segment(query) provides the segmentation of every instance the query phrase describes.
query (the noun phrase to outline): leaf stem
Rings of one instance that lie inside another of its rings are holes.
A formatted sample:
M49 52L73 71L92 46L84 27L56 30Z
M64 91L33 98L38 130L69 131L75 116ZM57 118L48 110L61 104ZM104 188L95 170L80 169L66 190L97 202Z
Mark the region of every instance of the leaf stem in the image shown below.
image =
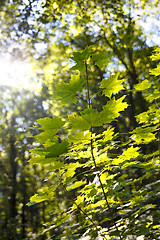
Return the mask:
M104 187L100 178L100 175L97 170L97 174L99 181L103 194L104 197L109 211L110 215L113 215L111 208L108 201L107 196L105 192ZM93 147L92 131L91 133L91 151L92 159L94 163L95 169L97 169L97 167L93 151L94 148ZM114 220L113 218L113 222L116 229L119 235L120 239L121 240L122 240L122 238L119 230L117 226L115 221Z
M113 214L107 198L107 196L105 192L104 187L100 178L100 173L99 175L98 171L97 172L97 174L99 181L103 194L105 200L110 214L112 216ZM94 150L93 141L93 136L92 138L93 133L93 129L92 125L90 129L91 135L91 139L90 143L91 149L91 154L92 158L95 168L95 169L98 170L97 166L96 163L93 150ZM90 100L91 102L90 95L89 84L88 73L87 62L85 59L86 75L87 90L88 94L88 105L89 109L91 107L91 103ZM121 234L118 228L114 219L113 218L113 223L119 235L120 240L122 240Z
M88 74L87 61L85 60L86 74L86 78L87 88L87 92L88 98L87 96L88 104L89 109L91 106L90 91L89 90L89 81Z
M84 216L86 216L96 229L98 233L99 231L98 226L96 224L90 216L88 216L88 215L75 201L71 198L69 193L64 184L61 182L62 187L63 185L64 190L69 197L69 198L76 206L78 210L79 208L79 211L83 213ZM101 233L101 235L104 239L108 240L107 239L104 234Z

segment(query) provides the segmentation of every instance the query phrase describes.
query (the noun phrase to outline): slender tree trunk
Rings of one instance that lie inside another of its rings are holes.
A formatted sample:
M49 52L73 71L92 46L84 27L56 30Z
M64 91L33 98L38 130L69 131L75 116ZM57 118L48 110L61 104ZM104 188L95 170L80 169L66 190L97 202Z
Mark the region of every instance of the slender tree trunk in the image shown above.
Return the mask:
M26 218L25 214L26 210L26 199L24 194L23 199L22 214L22 228L21 233L22 231L21 236L22 234L22 239L25 239L26 235Z
M15 161L16 159L17 153L15 145L16 140L15 135L15 120L14 116L12 116L11 121L11 127L9 139L9 156L11 171L11 187L10 204L10 219L11 223L9 227L11 233L9 237L11 237L8 239L17 239L13 236L16 236L16 217L17 213L16 202L17 186L17 182L16 178L17 174L17 162Z

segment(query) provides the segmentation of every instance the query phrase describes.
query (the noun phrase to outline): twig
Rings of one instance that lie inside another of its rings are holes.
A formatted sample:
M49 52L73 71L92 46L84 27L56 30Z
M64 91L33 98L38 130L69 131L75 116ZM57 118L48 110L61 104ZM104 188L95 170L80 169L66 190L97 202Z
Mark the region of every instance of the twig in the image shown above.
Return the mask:
M110 214L112 215L112 211L110 206L105 192L104 187L100 178L100 173L99 175L98 170L97 173L97 174L101 187L103 194L104 197L107 204L108 209ZM93 151L94 150L93 143L93 136L92 138L93 132L93 128L92 125L90 129L91 135L91 140L90 144L91 148L91 154L94 165L96 170L98 169L97 168L97 167ZM91 107L90 104L90 96L89 83L88 74L87 63L85 60L86 72L86 78L87 84L88 100L88 105L89 109ZM113 218L113 222L116 229L119 235L120 240L122 240L121 234L117 226L115 221L114 220Z

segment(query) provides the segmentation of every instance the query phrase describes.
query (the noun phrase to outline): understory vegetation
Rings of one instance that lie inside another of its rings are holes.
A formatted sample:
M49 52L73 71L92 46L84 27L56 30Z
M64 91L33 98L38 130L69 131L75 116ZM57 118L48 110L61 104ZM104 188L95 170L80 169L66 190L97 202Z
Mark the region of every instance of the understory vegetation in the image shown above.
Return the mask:
M106 240L155 240L160 239L160 74L159 16L160 2L156 0L58 0L2 0L0 7L0 108L1 112L0 133L0 240Z
M133 240L140 236L144 236L148 239L158 239L159 235L159 182L158 178L159 174L159 158L160 154L159 135L159 120L160 112L158 100L160 96L158 81L152 82L146 79L137 84L135 84L130 92L135 96L143 92L143 97L148 104L148 110L136 115L137 125L131 132L118 132L116 128L116 123L118 118L123 118L123 112L129 106L125 99L127 94L122 84L126 82L120 71L111 75L107 78L97 83L97 92L90 91L91 85L90 76L95 74L94 70L95 66L101 67L110 62L109 57L103 52L97 52L95 47L91 45L83 51L73 53L72 60L76 63L70 70L78 72L72 75L69 82L63 82L56 85L54 97L62 105L76 104L76 109L73 113L61 118L55 115L53 118L42 118L36 121L41 127L42 132L36 136L37 141L43 143L43 147L35 149L31 151L34 156L28 161L34 164L39 164L43 165L48 173L45 185L38 193L31 197L29 206L45 201L50 201L53 203L52 212L53 219L40 234L49 233L53 239L80 239L81 236L88 236L92 239L129 239L129 235ZM105 104L97 107L96 95L105 96ZM151 74L158 76L160 73L160 65L157 68L152 70ZM160 49L156 52L151 58L159 60L160 54ZM79 109L82 101L85 102L86 107Z

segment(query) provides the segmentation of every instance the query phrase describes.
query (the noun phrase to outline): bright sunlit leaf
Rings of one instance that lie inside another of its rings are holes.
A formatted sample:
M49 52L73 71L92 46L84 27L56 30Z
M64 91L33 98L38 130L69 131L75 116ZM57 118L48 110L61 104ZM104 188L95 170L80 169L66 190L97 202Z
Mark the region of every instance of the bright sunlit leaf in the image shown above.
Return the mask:
M149 88L150 88L151 85L152 84L147 81L149 80L144 80L144 81L135 85L134 86L137 91L143 91Z
M103 90L103 94L108 97L111 98L111 97L113 93L118 93L122 88L123 90L123 86L121 85L119 85L125 81L124 79L122 80L118 80L119 73L115 74L117 75L110 75L108 79L103 79L101 83L100 88L104 89Z

